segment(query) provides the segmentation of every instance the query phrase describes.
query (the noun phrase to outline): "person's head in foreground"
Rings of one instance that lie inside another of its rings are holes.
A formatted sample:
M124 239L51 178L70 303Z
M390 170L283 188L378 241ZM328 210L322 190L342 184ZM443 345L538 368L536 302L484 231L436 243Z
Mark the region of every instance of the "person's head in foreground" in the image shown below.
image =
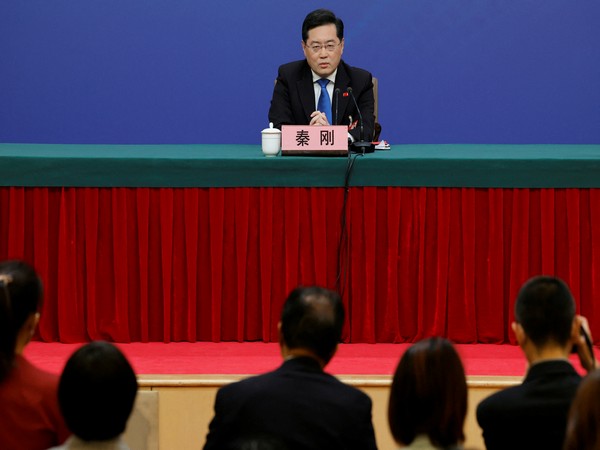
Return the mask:
M134 404L138 388L136 376L129 362L117 347L109 343L100 341L86 344L73 353L67 362L60 379L58 391L59 404L67 425L73 434L84 441L107 441L116 438L124 432Z
M600 450L600 370L595 370L588 375L582 382L578 389L577 393L570 409L567 426L564 450Z
M26 263L21 261L5 261L0 263L0 382L7 377L12 368L15 355L21 354L33 335L39 321L39 309L41 304L42 290L42 283L34 269Z
M396 442L401 445L410 445L416 439L428 438L433 446L445 448L461 444L465 439L463 428L467 410L467 387L464 369L460 357L451 343L444 338L433 337L418 342L410 347L401 358L393 378L388 407L388 421L391 432Z
M339 294L324 288L314 286L296 288L288 296L283 307L280 324L279 323L281 349L284 357L295 356L310 356L319 361L323 368L334 355L341 337L345 314L343 305Z
M575 314L575 303L567 286L561 279L545 276L538 276L527 281L522 287L517 297L515 305L515 320L513 328L520 342L527 343L538 349L551 346L566 347L570 344L573 329Z
M522 287L518 294L515 305L515 321L512 325L517 341L524 352L529 362L534 363L542 360L567 358L574 345L578 352L581 364L588 371L595 366L595 358L586 345L580 329L584 328L589 333L586 319L575 314L575 302L567 285L559 278L548 276L536 276L527 281Z

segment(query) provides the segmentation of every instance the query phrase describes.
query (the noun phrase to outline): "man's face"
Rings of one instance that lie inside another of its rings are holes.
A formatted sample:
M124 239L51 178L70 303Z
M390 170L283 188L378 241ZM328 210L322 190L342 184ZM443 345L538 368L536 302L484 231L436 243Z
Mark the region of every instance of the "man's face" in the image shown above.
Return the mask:
M336 26L333 24L327 24L309 30L306 42L302 43L305 56L308 63L312 70L322 78L328 77L337 69L343 52L344 41L337 38ZM317 47L321 47L318 51L314 51Z

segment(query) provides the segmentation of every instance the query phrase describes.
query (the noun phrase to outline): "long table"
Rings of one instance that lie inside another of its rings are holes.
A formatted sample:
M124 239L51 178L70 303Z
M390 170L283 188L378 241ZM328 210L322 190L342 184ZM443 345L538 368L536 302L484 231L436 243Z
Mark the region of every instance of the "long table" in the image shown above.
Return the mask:
M593 334L600 337L600 314L594 300L600 296L600 145L398 145L389 150L356 157L347 191L344 185L348 157L264 157L257 145L82 145L0 144L0 258L22 258L35 264L45 283L45 301L38 339L45 341L78 342L90 339L121 341L276 341L278 316L285 296L297 284L318 284L341 290L349 317L344 332L345 342L405 342L431 335L445 335L457 342L513 343L510 327L514 298L520 285L530 276L541 273L558 275L570 284L581 313L589 317ZM347 239L341 239L342 214L346 224Z
M38 144L0 144L1 186L84 187L343 187L347 161L346 157L264 157L257 145L60 145ZM395 145L391 151L380 151L362 156L352 176L352 186L369 186L513 188L600 188L600 145L472 145Z

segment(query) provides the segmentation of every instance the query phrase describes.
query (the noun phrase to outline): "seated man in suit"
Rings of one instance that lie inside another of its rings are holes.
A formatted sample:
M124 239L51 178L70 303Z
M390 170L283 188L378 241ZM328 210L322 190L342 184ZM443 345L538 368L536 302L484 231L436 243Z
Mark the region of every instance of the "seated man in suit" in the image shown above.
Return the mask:
M236 448L238 441L247 439L252 436L270 436L281 441L287 450L312 449L349 449L364 450L377 449L371 418L372 401L366 394L341 382L323 370L334 354L341 336L344 319L343 305L338 294L319 287L294 289L285 301L279 325L280 345L284 362L279 368L271 372L222 387L217 394L214 407L215 413L209 427L205 450Z
M302 26L302 43L305 59L280 66L269 112L269 120L277 129L286 124L299 125L348 125L352 139L359 139L359 114L347 89L351 88L362 114L365 141L372 141L374 129L374 100L372 76L367 71L347 65L341 58L344 47L344 26L342 20L329 10L320 9L307 14Z
M481 402L477 409L477 418L482 431L487 450L502 449L562 449L569 408L581 379L568 360L571 349L575 346L583 367L589 371L595 367L595 360L580 332L581 325L589 333L585 318L575 315L575 303L567 286L558 278L541 276L530 279L520 290L515 305L515 319L512 328L529 364L527 374L522 384L496 393Z

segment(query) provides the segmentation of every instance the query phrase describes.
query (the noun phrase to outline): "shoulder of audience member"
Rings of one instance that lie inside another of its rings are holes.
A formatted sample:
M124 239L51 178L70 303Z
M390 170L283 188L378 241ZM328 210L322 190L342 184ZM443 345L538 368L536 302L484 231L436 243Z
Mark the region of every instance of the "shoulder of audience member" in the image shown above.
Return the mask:
M478 416L484 415L491 411L496 412L504 410L511 410L519 408L518 402L513 402L512 400L520 397L521 385L506 388L492 394L485 398L477 405L476 410Z

